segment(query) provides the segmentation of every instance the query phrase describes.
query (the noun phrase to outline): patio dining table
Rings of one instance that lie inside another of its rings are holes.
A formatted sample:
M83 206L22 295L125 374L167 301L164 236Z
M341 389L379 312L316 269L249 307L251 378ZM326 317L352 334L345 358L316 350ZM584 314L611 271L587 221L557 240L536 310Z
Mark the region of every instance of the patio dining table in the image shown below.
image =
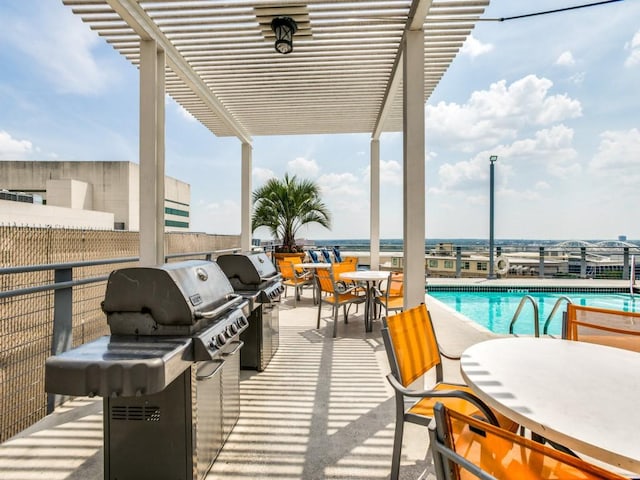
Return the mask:
M374 300L375 296L375 287L380 281L388 279L390 272L386 271L370 270L358 270L354 271L344 272L340 274L340 280L346 280L366 283L366 292L365 311L364 315L365 321L365 332L371 332L373 327L373 313L375 310Z
M632 351L578 341L524 337L492 339L473 345L464 351L461 360L461 374L475 394L490 406L535 433L584 455L631 472L640 473L640 418L637 413L640 391L640 354Z

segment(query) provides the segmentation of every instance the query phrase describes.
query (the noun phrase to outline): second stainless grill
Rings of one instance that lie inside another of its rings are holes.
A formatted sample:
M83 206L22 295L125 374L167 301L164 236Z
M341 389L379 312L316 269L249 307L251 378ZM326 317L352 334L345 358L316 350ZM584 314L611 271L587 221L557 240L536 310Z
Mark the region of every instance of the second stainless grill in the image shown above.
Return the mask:
M241 367L247 369L264 370L279 347L279 306L281 294L284 290L281 279L273 264L266 254L260 252L223 255L217 258L217 262L228 278L235 292L241 295L249 301L250 309L248 316L249 325L240 338L245 343L241 356Z

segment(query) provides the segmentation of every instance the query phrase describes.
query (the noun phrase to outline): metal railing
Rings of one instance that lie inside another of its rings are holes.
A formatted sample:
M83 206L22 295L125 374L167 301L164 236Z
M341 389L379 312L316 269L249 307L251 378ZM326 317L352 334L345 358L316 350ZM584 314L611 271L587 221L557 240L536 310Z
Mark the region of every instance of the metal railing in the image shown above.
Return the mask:
M530 295L524 295L520 301L509 326L509 333L514 334L515 325L524 306L528 301L532 303L534 316L533 320L534 322L534 336L539 338L539 307L535 299ZM548 335L548 329L551 321L558 310L563 303L571 304L572 300L567 296L562 295L555 301L554 305L543 326L543 335Z
M565 302L568 304L572 304L572 300L566 296L560 296L556 301L553 307L544 324L543 329L543 334L546 335L548 334L548 329L551 321L553 317L556 313L562 303Z
M541 245L535 243L499 241L496 245L495 259L501 256L511 259L521 254L522 263L512 262L508 272L503 276L510 277L566 278L629 279L631 274L637 279L640 275L640 262L636 267L635 272L631 272L630 258L632 254L640 255L640 246L561 246L549 244ZM478 260L468 258L472 255L489 258L489 247L486 242L478 241L457 244L451 243L435 243L426 240L425 245L425 259L448 256L452 266L447 272L442 269L431 271L427 261L426 269L429 274L454 277L471 276L487 277L489 272L488 264L485 271L471 271L464 265ZM306 244L301 246L306 250L338 247L341 252L368 252L371 246L367 241L318 241L313 244ZM380 255L402 252L403 247L401 240L380 240Z
M534 298L529 295L524 295L520 302L510 323L509 328L509 334L514 334L514 328L517 320L523 308L527 301L531 302L533 309L534 332L534 336L539 338L539 314L538 305Z

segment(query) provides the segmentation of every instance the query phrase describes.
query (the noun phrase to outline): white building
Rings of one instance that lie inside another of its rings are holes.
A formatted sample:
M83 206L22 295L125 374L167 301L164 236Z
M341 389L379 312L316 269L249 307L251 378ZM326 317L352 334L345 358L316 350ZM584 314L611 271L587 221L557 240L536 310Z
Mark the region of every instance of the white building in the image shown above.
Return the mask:
M38 161L0 161L0 224L111 229L139 231L139 165L130 162ZM165 177L165 195L164 206L166 231L188 231L190 218L190 185L170 177Z

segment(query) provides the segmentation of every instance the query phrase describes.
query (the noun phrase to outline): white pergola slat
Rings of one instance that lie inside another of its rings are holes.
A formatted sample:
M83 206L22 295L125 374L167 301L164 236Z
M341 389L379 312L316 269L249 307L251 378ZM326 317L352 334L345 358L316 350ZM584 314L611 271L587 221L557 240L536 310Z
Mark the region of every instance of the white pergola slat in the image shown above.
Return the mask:
M298 1L234 0L227 2L211 0L62 0L86 23L132 63L139 66L140 40L154 39L167 54L166 92L217 136L235 136L248 143L252 136L325 133L371 133L375 139L384 131L402 131L402 75L402 41L406 30L424 29L425 77L424 100L428 99L490 0L314 0ZM274 36L269 25L274 16L290 16L298 22L299 30L294 36L294 51L287 56L274 52Z

